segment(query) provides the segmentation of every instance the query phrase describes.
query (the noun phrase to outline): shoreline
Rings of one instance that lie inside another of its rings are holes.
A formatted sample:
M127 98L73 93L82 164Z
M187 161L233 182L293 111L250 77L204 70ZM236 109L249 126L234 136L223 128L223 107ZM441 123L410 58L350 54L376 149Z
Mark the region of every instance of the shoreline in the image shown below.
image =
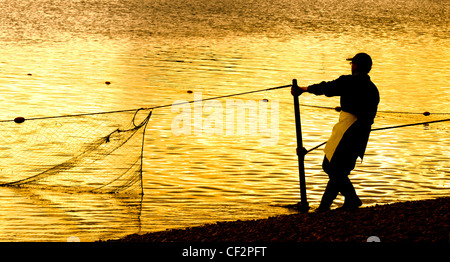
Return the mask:
M365 207L353 210L345 210L335 209L325 212L317 213L313 212L274 216L265 219L241 220L226 222L220 222L182 229L173 229L142 234L132 234L116 240L107 240L114 242L368 242L368 238L374 236L379 238L381 242L450 242L450 197L442 197L435 199L403 202Z

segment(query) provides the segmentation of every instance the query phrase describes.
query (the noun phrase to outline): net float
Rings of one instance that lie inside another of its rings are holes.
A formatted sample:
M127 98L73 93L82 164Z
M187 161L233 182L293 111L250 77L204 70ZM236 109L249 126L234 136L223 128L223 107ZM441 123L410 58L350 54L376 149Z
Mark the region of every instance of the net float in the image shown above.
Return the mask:
M14 122L19 124L24 122L25 120L25 118L23 117L16 117L14 120Z

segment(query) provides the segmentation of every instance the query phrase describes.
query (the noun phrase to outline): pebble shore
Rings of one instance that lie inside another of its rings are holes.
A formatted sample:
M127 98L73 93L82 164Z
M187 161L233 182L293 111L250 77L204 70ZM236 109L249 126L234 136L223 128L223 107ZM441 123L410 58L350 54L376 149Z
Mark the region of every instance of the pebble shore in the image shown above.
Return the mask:
M373 236L378 238L383 242L449 242L450 230L450 196L436 199L417 201L412 201L366 207L353 210L336 209L320 213L314 212L275 216L264 219L241 221L221 222L183 229L177 229L141 234L133 234L114 241L127 242L367 242L369 237Z

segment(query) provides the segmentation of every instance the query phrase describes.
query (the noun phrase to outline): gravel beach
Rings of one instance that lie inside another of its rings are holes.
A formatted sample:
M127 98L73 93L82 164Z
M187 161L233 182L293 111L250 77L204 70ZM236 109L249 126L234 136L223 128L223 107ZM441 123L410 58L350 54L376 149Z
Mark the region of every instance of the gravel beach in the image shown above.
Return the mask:
M412 201L366 207L353 210L345 210L337 209L320 213L311 212L304 214L300 213L296 214L275 216L263 219L243 221L221 222L183 229L177 229L141 234L133 234L114 241L127 242L366 242L373 239L378 239L382 242L449 242L450 228L450 197L418 201Z

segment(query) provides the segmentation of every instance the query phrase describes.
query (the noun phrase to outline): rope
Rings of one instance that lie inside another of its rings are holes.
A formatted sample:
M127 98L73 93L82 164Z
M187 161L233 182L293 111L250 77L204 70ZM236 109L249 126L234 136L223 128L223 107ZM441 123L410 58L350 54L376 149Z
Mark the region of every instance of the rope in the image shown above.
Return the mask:
M435 115L450 115L450 113L443 112L439 112L431 113L427 111L423 112L424 113L413 112L409 112L393 111L378 111L376 112L384 113L401 114L418 114L428 116L432 114Z
M423 115L427 116L432 115L450 115L450 113L444 112L433 112L433 113L426 111L421 113L419 112L398 111L388 111L378 110L377 113L399 114L406 114ZM301 106L308 107L324 109L336 110L335 111L339 112L341 111L341 107L337 106L336 107L320 106L316 105L300 104Z
M141 110L153 110L159 108L163 108L172 106L176 105L189 104L193 103L220 99L230 97L238 96L255 93L268 91L285 88L292 87L291 83L290 85L286 85L251 91L214 97L203 99L197 100L187 101L171 104L161 105L152 107L122 110L88 113L54 116L29 118L25 120L38 120L69 117L85 116L105 114L116 113L131 112L135 112L133 119L133 125L137 113ZM413 126L434 123L450 121L450 119L442 119L444 120L439 120L424 122L402 125L385 127L373 129L370 131L376 131L392 129ZM377 111L381 113L406 114L421 114L427 116L432 115L450 115L450 113L435 113L425 112L421 113L415 112L388 111L387 111ZM324 109L332 109L341 112L341 107L332 107L312 105L304 104L300 104L301 106L308 107ZM326 141L308 150L307 150L305 154L317 149L326 144ZM15 120L0 120L0 123L5 122L10 122Z
M293 86L291 85L286 85L269 88L245 92L214 97L198 100L187 101L178 103L162 105L151 107L143 108L129 109L123 110L109 111L90 113L86 113L66 115L55 116L41 117L28 118L25 120L38 120L58 118L71 117L85 116L105 114L131 112L143 110L151 110L159 108L163 108L172 106L176 105L189 104L199 102L212 100L243 95L280 89L285 88ZM11 122L15 120L0 120L0 123L5 122Z
M421 125L435 123L441 122L445 122L450 121L450 117L449 119L445 119L439 120L431 121L416 123L401 125L384 127L380 128L371 129L371 131L378 131L392 129L407 127ZM320 144L308 150L307 150L305 154L307 154L314 150L319 148L327 143L328 142L324 142Z
M205 101L214 100L230 97L238 96L255 93L269 91L278 89L287 88L293 86L290 84L286 85L269 88L245 92L214 97L198 100L187 101L173 104L160 105L158 106L144 108L140 108L121 110L109 111L89 113L85 113L65 115L54 116L40 117L27 118L26 120L38 120L58 118L71 117L85 116L107 114L116 113L133 112L143 110L151 110L159 108L163 108L172 106L177 105L188 104ZM425 112L421 113L413 112L386 111L385 111L377 111L383 113L408 114L422 114L428 117L430 114L437 115L450 115L450 113L435 113ZM313 105L304 104L300 104L300 106L316 108L325 109L332 109L341 112L341 107L332 107ZM15 120L0 120L0 123L5 122L10 122Z
M377 131L391 129L406 127L420 125L428 124L433 123L443 122L450 121L450 119L441 119L443 120L439 120L424 122L409 124L401 125L386 127L378 128L370 130L372 131Z
M269 91L284 88L290 87L293 85L283 85L285 86L281 86L264 89L252 91L245 92L241 93L226 95L214 97L198 100L187 101L173 104L164 105L152 107L146 109L151 109L162 108L171 106L176 105L188 104L198 102L213 100L230 97L243 95L255 93L260 92Z
M113 113L132 112L141 110L145 110L145 108L141 108L137 109L132 109L124 110L110 111L91 113L85 113L68 115L50 116L44 117L40 117L28 118L25 120L39 120L48 119L59 118L70 117L87 116L94 115L109 114ZM0 120L0 124L2 122L11 122L15 120Z
M314 150L319 148L327 143L327 141L326 141L322 143L309 150L307 150L305 154L307 154L312 151L314 151Z

